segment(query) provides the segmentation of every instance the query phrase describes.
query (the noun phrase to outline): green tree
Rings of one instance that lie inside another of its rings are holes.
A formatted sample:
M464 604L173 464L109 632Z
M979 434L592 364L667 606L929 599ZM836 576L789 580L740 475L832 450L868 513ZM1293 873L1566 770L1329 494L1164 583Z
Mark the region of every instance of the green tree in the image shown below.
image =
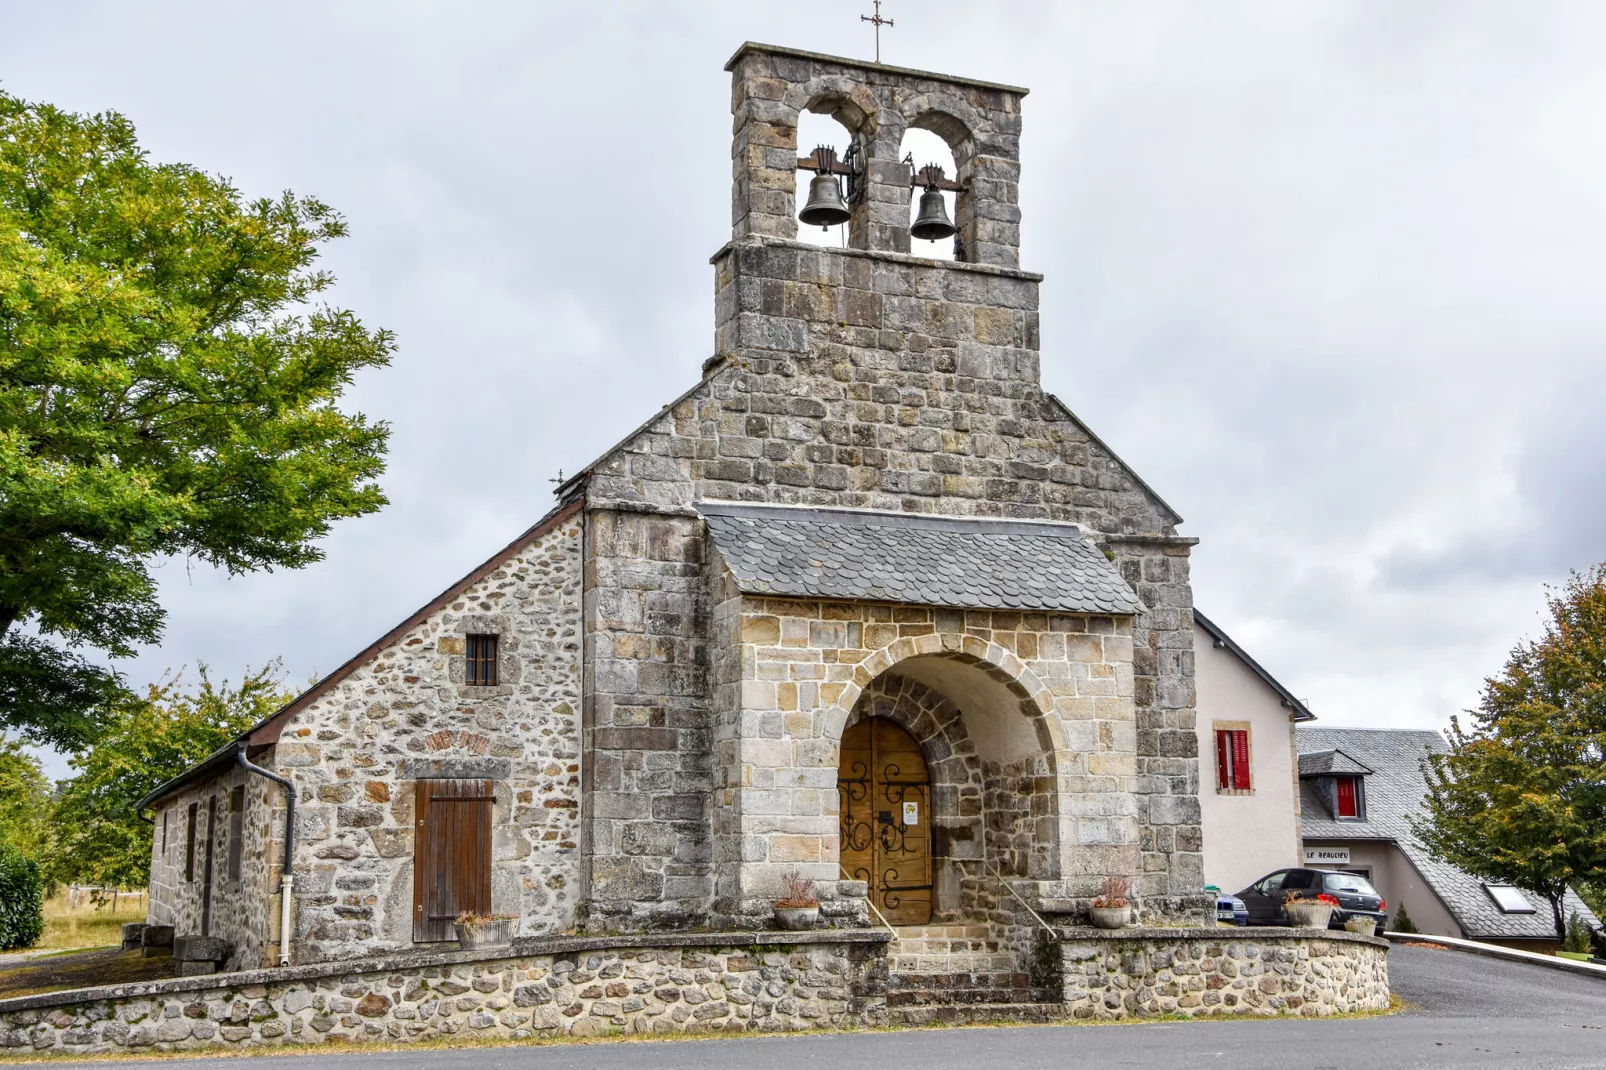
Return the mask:
M20 742L0 737L0 846L11 846L37 861L45 856L50 837L54 802L52 787L38 760L24 750Z
M375 481L382 471L388 428L335 407L358 370L389 364L393 335L364 327L352 313L321 304L334 276L313 266L322 245L347 233L342 217L318 200L294 195L247 200L226 180L182 164L152 164L126 118L114 113L83 117L0 93L0 722L29 740L74 749L91 740L122 692L120 677L84 655L92 650L118 659L159 638L164 617L148 565L178 554L235 572L305 565L322 557L315 543L338 518L368 514L386 503Z
M184 688L181 675L150 686L146 697L126 699L114 709L101 739L69 762L77 775L60 783L55 815L56 846L49 867L49 876L58 883L77 882L119 887L143 887L149 880L153 827L136 812L137 802L151 790L211 754L249 726L273 713L293 697L282 685L278 662L256 672L248 671L238 687L213 683L205 665L200 666L197 687Z
M1606 870L1606 564L1582 574L1575 573L1565 587L1548 597L1550 616L1543 636L1514 648L1501 674L1487 680L1469 731L1453 718L1447 754L1431 756L1427 766L1428 792L1424 816L1414 822L1416 834L1436 857L1492 881L1508 882L1543 896L1550 903L1557 939L1566 939L1563 896L1568 886L1597 878Z

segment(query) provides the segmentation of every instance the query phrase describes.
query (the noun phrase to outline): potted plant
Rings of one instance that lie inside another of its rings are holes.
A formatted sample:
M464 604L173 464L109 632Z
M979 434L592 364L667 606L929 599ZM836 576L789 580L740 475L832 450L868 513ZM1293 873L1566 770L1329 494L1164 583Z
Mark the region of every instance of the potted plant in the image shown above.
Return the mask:
M1297 890L1292 890L1286 893L1284 907L1291 925L1298 928L1326 929L1329 925L1333 911L1340 905L1335 897L1324 893L1312 898L1306 898Z
M802 877L796 870L783 874L782 878L786 894L775 903L774 914L779 929L792 931L812 928L817 924L819 913L818 899L814 892L814 880Z
M1128 925L1130 918L1130 902L1128 896L1131 881L1125 877L1109 876L1104 879L1100 895L1093 900L1090 910L1091 921L1095 927L1107 929L1118 929Z
M1344 923L1344 930L1364 936L1375 936L1376 920L1370 917L1357 917L1348 918Z
M462 950L476 950L506 947L511 944L518 915L509 913L478 914L470 911L465 911L457 916L454 924Z

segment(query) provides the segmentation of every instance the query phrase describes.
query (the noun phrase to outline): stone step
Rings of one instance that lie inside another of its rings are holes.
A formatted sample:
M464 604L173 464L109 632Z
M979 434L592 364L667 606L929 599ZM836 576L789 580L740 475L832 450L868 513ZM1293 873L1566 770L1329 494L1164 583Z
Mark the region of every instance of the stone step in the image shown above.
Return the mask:
M914 1026L936 1024L973 1024L1000 1021L1048 1022L1068 1018L1063 1002L1017 1002L1013 1003L981 1003L934 1005L888 1005L887 1018L889 1024Z

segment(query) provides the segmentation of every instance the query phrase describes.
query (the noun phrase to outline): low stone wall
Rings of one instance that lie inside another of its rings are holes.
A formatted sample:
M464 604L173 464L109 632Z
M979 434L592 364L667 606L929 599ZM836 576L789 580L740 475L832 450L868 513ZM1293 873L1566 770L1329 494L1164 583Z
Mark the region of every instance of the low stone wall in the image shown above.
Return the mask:
M1065 1008L1072 1017L1105 1019L1167 1015L1204 1016L1245 1014L1319 1016L1389 1008L1388 941L1341 931L1282 928L1226 929L1150 929L1117 930L1074 929L1061 932L1061 961Z
M461 951L121 985L0 1000L0 1048L79 1054L355 1041L403 1041L455 1034L476 1037L528 1038L535 1035L783 1030L877 1022L884 1012L885 931L826 930L806 933L666 934L644 937L557 938L520 942L498 959Z
M901 975L888 969L890 932L885 928L799 932L671 933L530 939L500 953L436 952L83 989L0 1000L0 1049L76 1054L426 1039L450 1035L485 1038L642 1033L774 1031L929 1021L942 1005L982 1004L990 1016L1105 1018L1164 1015L1291 1014L1318 1016L1388 1008L1387 941L1339 932L1285 929L1194 929L1060 930L1058 948L1045 940L1044 982L1062 986L1063 1002L989 976L997 995L967 990L951 977L925 995L913 1017Z

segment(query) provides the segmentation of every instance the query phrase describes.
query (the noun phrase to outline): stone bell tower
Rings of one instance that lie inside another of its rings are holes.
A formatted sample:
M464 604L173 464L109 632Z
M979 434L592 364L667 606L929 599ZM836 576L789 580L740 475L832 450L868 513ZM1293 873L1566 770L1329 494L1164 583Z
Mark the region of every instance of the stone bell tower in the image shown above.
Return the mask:
M898 152L909 128L929 129L949 143L959 174L956 219L966 262L1014 268L1019 264L1019 142L1023 88L908 70L748 43L726 65L733 74L734 145L733 238L756 235L793 239L798 235L793 182L798 165L796 131L801 110L829 114L847 128L866 160L865 195L853 204L850 243L853 248L906 254L910 251L908 209L912 175Z
M1038 276L1019 268L1021 88L747 43L732 57L733 161L732 240L716 253L715 351L697 385L559 490L586 507L585 902L592 924L607 927L764 922L783 874L796 867L828 893L841 874L837 752L855 694L882 693L929 663L915 659L860 680L902 640L941 647L969 667L963 680L940 666L924 684L968 696L983 765L990 732L1021 715L1052 745L997 750L1000 765L974 771L994 817L968 812L933 758L934 916L956 916L996 869L1047 913L1082 910L1105 875L1132 877L1147 910L1160 913L1195 907L1202 883L1187 539L1175 534L1180 517L1039 381ZM1112 603L1081 589L1041 603L961 577L944 556L900 558L894 587L878 586L885 569L842 570L870 586L815 603L821 618L774 623L763 592L806 591L821 563L806 555L794 564L810 575L742 574L715 535L735 502L743 524L770 525L744 545L775 546L783 524L848 525L913 526L887 544L918 548L927 539L1074 537L1089 542L1087 566L1127 592ZM798 115L827 112L851 133L847 249L797 242ZM936 132L954 151L958 256L951 262L910 256L911 176L899 150L909 128ZM1027 773L1015 761L1037 762L1030 792L998 787ZM1033 813L1008 811L1005 802L1027 798Z

